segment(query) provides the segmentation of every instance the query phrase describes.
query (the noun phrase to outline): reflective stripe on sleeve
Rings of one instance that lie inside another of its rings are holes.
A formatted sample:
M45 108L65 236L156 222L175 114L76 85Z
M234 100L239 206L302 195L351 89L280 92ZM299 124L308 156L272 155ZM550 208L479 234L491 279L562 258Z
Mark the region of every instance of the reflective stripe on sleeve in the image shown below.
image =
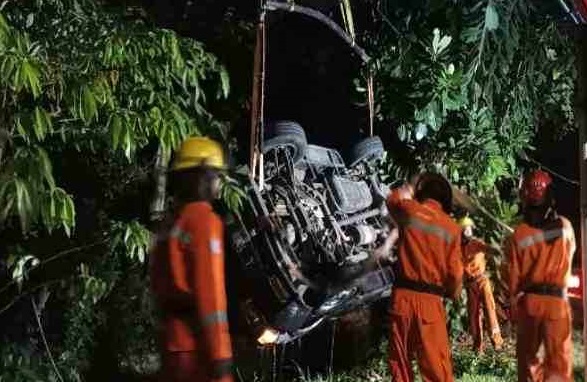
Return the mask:
M442 227L435 224L429 223L426 222L414 217L408 217L406 221L406 227L415 229L425 233L432 234L439 237L449 244L453 241L453 235L448 231Z
M202 326L204 327L219 323L227 322L227 320L228 320L226 311L217 311L215 312L214 312L204 316L202 320Z

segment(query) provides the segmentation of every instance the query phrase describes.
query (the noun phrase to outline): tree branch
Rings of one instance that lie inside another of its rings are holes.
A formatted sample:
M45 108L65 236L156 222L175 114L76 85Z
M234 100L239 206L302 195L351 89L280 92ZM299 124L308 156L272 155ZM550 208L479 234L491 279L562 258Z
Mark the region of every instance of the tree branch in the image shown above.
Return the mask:
M51 363L55 373L58 379L62 382L65 382L61 375L57 367L47 341L43 327L41 321L41 314L40 310L35 302L33 297L31 295L31 301L35 316L37 324L38 325L42 340Z
M64 251L59 252L46 259L41 261L35 266L28 270L29 273L34 270L38 269L46 264L70 254L79 252L90 248L108 243L111 239L109 237L87 245L75 247ZM11 280L13 281L8 282L5 286L0 289L0 295L6 291L7 289L16 284L16 280ZM0 310L0 315L4 310L4 309Z
M369 62L370 58L364 50L364 49L357 45L352 37L347 34L341 27L324 14L311 8L295 5L296 4L281 3L273 1L267 1L264 7L266 11L281 11L297 13L307 16L319 21L327 26L340 36L362 60L365 63Z

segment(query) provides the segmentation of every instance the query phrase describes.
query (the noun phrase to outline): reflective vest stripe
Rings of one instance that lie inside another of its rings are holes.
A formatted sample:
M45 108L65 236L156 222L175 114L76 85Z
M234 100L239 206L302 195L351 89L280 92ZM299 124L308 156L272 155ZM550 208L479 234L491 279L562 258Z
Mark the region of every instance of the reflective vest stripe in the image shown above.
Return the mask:
M209 326L214 324L227 322L227 320L228 320L226 311L218 311L211 313L204 316L202 320L202 324L204 327Z
M406 221L406 228L412 228L420 231L425 233L432 234L439 237L449 244L452 242L453 238L452 234L442 227L435 224L428 223L417 218L413 217L409 217Z
M565 231L561 228L544 231L525 237L517 242L517 244L520 249L524 249L529 247L543 242L552 240L563 236Z

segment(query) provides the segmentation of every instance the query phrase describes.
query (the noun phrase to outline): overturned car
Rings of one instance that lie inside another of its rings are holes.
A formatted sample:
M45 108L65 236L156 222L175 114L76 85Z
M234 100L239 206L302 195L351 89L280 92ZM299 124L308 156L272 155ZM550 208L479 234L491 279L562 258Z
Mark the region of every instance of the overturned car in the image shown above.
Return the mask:
M382 263L376 260L373 253L385 240L389 234L385 201L389 188L382 183L378 173L378 164L385 152L379 137L369 137L355 145L347 165L338 151L334 149L308 144L303 128L294 121L278 121L268 125L263 146L264 159L262 188L250 179L246 187L246 202L242 217L232 229L232 252L238 259L240 270L252 288L251 299L241 303L241 310L255 329L260 343L285 343L304 335L324 321L378 300L389 295L394 278L391 262Z

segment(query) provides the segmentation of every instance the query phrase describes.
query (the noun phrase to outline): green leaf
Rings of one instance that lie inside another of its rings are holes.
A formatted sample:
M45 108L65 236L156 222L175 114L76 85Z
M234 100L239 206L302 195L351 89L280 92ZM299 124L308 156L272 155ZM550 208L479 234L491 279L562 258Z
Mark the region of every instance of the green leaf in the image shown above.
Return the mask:
M43 178L47 181L51 189L55 188L55 184L52 172L52 167L51 162L45 150L41 147L37 147L37 154L39 159L40 165L40 170L43 174Z
M6 85L10 86L10 79L13 74L14 69L15 65L15 62L13 57L9 55L4 55L4 56L0 65L0 75L2 80Z
M37 106L34 111L34 116L35 116L33 125L34 129L35 135L38 140L42 140L45 136L47 131L46 123L46 119L44 111L39 107Z
M61 189L57 189L53 196L59 201L60 209L58 219L67 236L71 236L72 229L75 225L75 207L72 198Z
M427 132L427 129L426 124L419 122L416 126L415 133L415 137L418 141L422 139L426 136Z
M28 231L30 219L30 215L32 207L30 195L28 187L26 183L19 179L15 179L16 195L16 203L18 215L20 220L22 232Z
M21 86L24 85L32 92L34 98L36 98L41 94L41 90L40 77L41 75L39 70L35 64L28 60L25 60L22 64L20 70L21 80L19 83Z
M1 12L0 15L0 40L1 40L5 39L10 31L10 28Z
M228 97L228 96L230 89L230 84L229 77L228 73L224 67L222 67L220 73L220 75L222 90L224 98Z
M486 8L485 17L485 28L490 31L492 31L496 30L499 26L499 16L495 7L491 1Z
M25 279L27 275L26 265L30 262L30 266L34 268L40 263L39 259L32 255L26 255L21 257L16 261L12 270L12 278L17 284L20 290Z
M33 25L34 21L34 13L31 13L27 15L26 22L25 24L26 28L30 28Z
M131 137L131 127L130 125L126 125L124 130L123 137L123 144L125 155L129 161L131 158L132 149L133 143Z
M29 137L23 123L22 116L18 115L15 118L16 129L17 131L24 140L25 142L29 142Z
M402 124L398 127L397 132L399 139L404 142L407 141L409 135L409 131L407 130L406 126Z
M113 147L115 150L119 147L121 135L122 133L122 122L120 116L117 114L115 114L111 116L109 126L112 142Z
M438 45L437 52L437 54L439 54L443 52L450 44L452 40L452 37L447 35L446 35L442 37Z
M128 225L125 230L124 237L123 235L123 240L125 244L129 244L128 243L132 233L132 226L130 225Z
M4 180L0 185L0 206L4 205L0 211L0 220L4 221L9 215L15 200L15 183L14 179L10 180Z
M83 118L86 123L90 122L90 121L96 117L97 113L97 106L96 99L94 95L88 86L84 86L82 92L82 98Z
M56 216L56 197L55 193L52 193L50 198L49 207L49 216L50 216L52 220L54 220Z

